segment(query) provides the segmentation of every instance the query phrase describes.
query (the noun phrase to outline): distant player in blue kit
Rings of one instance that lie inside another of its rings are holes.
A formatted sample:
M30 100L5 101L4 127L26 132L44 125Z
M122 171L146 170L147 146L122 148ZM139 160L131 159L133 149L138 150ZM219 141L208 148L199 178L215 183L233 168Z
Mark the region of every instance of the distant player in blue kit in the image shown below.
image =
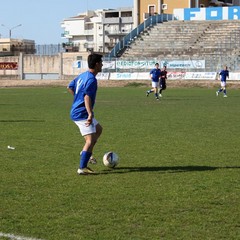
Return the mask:
M229 73L228 68L226 65L224 69L220 71L219 75L220 75L221 84L221 88L216 92L216 96L218 96L220 92L222 92L223 90L224 96L225 97L227 97L226 88L226 81L228 77L229 79Z
M160 85L159 93L159 97L162 97L162 91L166 89L166 85L167 73L166 66L164 66L161 72L160 76L160 80L159 87Z
M155 68L150 71L150 77L152 81L152 89L151 89L146 92L146 96L150 96L148 95L152 92L156 93L155 94L155 96L157 100L159 100L158 93L158 88L159 80L161 72L160 68L159 70L159 65L157 62L155 65Z
M93 110L95 102L97 90L97 82L96 75L102 71L102 55L92 53L88 57L88 65L89 69L85 72L76 77L68 86L68 90L74 97L74 98L70 114L71 118L79 128L81 134L85 140L85 145L84 145L80 155L80 165L77 172L80 175L94 174L95 173L92 169L88 167L88 163L92 155L93 149L96 143L102 132L102 127L95 118Z

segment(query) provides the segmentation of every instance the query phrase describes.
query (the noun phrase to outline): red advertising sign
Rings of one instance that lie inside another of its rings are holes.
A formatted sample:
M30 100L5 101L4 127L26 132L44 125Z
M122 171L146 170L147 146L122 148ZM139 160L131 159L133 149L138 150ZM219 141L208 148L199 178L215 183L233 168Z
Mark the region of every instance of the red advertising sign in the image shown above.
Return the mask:
M0 70L17 70L18 68L18 63L16 62L0 62Z

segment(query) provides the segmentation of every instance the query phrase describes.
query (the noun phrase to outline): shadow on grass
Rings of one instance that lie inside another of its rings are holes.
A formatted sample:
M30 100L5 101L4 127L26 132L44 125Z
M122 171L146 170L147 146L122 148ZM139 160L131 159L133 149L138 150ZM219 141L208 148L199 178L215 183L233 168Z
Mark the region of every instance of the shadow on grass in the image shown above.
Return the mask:
M139 172L160 172L177 173L186 172L199 171L197 172L206 171L213 171L219 169L240 169L240 167L239 166L235 166L231 167L230 166L222 167L200 166L170 166L172 167L164 166L160 167L118 167L114 169L105 170L100 174L116 173L120 173Z
M45 120L0 120L0 122L7 123L14 123L17 122L15 123L24 122L45 122Z
M197 101L201 99L200 97L195 97L197 96L191 98L187 97L189 98L183 98L185 97L181 98L167 97L169 98L166 97L168 101L180 101L184 100L185 102L185 100L189 101L193 101L196 100Z

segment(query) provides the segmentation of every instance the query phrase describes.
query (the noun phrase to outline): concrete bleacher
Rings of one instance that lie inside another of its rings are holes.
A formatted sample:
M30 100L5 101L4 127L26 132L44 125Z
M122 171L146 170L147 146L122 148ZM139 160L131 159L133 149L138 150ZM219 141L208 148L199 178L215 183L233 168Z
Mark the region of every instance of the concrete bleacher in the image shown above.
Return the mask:
M211 65L212 70L217 68L213 65L219 64L219 59L223 62L225 58L231 64L230 60L233 61L240 56L240 20L223 20L221 21L171 21L157 24L140 34L129 46L122 55L120 59L126 59L133 58L137 59L146 58L154 58L171 60L186 59L205 59L207 63L206 66Z

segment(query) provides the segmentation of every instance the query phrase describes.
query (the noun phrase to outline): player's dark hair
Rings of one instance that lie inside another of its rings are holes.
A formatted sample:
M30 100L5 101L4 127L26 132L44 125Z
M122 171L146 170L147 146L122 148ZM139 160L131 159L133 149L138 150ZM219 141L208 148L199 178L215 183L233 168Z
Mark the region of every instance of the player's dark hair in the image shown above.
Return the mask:
M102 55L94 53L93 53L89 55L88 58L88 66L90 69L94 69L97 62L98 63L102 61Z

